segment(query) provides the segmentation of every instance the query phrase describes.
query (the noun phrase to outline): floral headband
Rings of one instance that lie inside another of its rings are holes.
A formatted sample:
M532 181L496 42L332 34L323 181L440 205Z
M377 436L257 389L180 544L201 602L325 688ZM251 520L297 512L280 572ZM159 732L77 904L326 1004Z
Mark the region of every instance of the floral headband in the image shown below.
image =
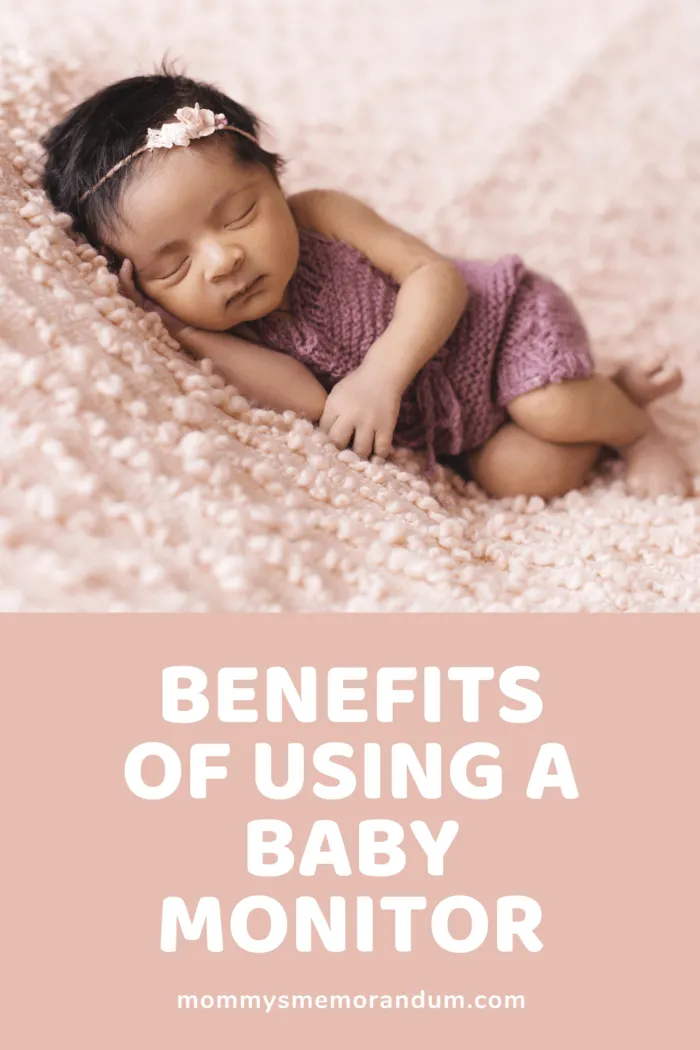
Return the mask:
M228 123L227 118L222 114L214 114L210 109L202 109L197 102L193 108L189 107L178 109L175 114L176 122L165 123L158 129L149 129L146 144L129 155L108 171L106 175L80 197L80 204L98 189L119 170L137 156L146 151L161 148L170 149L174 146L188 146L191 141L206 137L220 130L233 131L247 138L257 145L257 139L252 135Z

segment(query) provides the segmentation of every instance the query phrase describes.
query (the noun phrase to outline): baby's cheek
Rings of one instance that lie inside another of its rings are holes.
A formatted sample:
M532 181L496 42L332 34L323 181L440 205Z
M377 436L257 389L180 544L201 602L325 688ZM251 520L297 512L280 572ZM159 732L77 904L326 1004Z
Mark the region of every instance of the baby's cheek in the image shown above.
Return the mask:
M201 305L194 296L186 294L178 288L161 290L157 295L152 296L162 307L186 323L194 325L202 321L202 312Z

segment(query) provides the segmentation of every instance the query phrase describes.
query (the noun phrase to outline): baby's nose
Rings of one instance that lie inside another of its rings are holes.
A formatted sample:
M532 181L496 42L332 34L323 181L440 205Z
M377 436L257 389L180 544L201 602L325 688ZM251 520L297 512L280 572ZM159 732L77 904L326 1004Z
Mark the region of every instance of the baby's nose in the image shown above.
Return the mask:
M207 280L214 282L229 277L239 269L244 260L244 252L236 246L226 245L216 241L212 241L205 246L205 273Z

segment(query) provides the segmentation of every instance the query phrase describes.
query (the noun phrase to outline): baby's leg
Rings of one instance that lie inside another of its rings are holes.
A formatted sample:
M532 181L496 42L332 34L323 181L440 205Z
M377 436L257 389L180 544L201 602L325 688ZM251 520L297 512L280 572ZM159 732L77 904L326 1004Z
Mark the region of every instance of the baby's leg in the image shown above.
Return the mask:
M688 497L692 490L691 476L686 463L669 438L660 432L651 418L647 417L649 425L644 436L623 451L627 464L627 480L631 491L640 497L649 496L653 497L666 492ZM666 356L662 354L647 366L627 365L616 374L614 380L638 405L645 406L657 398L673 392L681 386L683 380L680 370L667 364Z
M679 376L655 364L645 369L641 367L623 369L614 380L596 374L587 379L568 380L531 391L518 397L508 405L508 412L515 423L528 433L544 441L567 444L584 442L619 448L627 462L629 487L637 496L657 496L663 493L687 495L690 487L688 471L673 443L660 432L642 406L679 385Z
M469 471L482 489L495 498L509 497L518 495L539 496L545 499L554 498L583 485L598 456L601 447L596 444L555 444L537 437L513 423L506 423L482 447L468 458Z

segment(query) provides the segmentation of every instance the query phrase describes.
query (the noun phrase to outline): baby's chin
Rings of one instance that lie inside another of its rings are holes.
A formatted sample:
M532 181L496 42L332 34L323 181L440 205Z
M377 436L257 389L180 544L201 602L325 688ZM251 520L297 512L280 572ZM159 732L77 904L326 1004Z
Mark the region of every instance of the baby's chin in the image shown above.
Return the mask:
M226 332L238 326L259 319L269 311L261 309L249 309L245 311L229 309L224 311L216 318L209 317L190 320L189 323L192 327L211 332Z
M190 326L197 329L214 333L224 333L229 332L236 328L257 320L265 316L270 311L252 311L244 316L223 317L214 323L211 319L199 322L190 322Z

